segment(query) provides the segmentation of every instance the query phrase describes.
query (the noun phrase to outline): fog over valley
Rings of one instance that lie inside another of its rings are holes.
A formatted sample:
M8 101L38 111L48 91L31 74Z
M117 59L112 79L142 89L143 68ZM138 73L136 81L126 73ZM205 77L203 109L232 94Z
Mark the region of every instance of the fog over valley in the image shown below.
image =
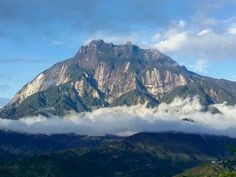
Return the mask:
M129 107L125 106L110 108L101 108L91 112L75 113L72 112L63 117L52 116L48 118L41 116L29 117L25 117L18 120L0 119L0 128L4 130L16 131L16 132L48 134L69 133L93 135L93 136L111 134L124 136L133 134L139 132L155 132L176 131L188 133L196 133L207 134L224 135L236 137L236 123L235 119L236 110L236 106L229 106L225 104L215 104L211 106L212 109L205 110L204 106L199 103L198 97L183 99L177 98L172 102L170 104L162 103L157 107L151 108L147 108L143 105L138 105ZM218 109L217 113L210 111L214 109Z

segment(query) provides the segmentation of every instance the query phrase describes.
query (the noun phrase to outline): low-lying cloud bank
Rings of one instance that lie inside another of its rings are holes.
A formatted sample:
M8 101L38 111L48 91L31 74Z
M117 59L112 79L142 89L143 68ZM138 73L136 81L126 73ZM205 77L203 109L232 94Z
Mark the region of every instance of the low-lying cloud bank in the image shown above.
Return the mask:
M71 113L63 118L60 118L53 116L49 119L42 116L32 117L28 117L18 120L0 119L0 129L29 133L41 133L46 134L67 133L71 133L93 135L103 135L107 134L128 135L138 132L148 131L151 132L176 131L191 133L202 133L231 136L232 137L236 137L236 106L228 106L225 104L216 104L212 106L216 108L222 113L220 114L213 114L209 112L202 112L203 108L196 97L192 99L188 98L184 100L178 98L169 104L162 103L158 107L150 109L140 105L129 107L102 108L92 112L82 113ZM183 119L193 120L191 121L184 121Z

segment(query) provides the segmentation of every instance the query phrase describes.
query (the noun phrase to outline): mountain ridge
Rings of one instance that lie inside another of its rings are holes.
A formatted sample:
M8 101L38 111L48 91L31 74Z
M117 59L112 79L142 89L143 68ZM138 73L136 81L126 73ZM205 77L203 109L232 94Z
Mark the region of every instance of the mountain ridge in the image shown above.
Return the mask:
M157 106L161 102L171 102L174 98L179 97L183 98L195 96L199 96L201 103L206 106L215 103L221 103L226 102L231 105L236 104L236 83L221 79L216 79L200 75L187 70L185 66L181 66L168 56L155 49L143 49L129 42L123 45L115 45L111 43L106 43L102 40L93 40L87 45L81 47L74 57L68 59L58 63L41 73L23 87L14 97L11 102L0 110L0 117L5 118L17 119L22 117L42 114L46 116L52 114L62 116L71 111L80 112L87 111L91 111L100 107L118 106L127 105L144 104L149 107Z

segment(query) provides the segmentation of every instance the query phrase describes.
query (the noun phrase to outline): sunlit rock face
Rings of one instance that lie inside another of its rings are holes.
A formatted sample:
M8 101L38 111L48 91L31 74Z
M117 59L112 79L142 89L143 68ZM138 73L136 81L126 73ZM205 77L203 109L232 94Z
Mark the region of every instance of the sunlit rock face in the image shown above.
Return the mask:
M163 71L161 71L156 68L153 68L155 69L145 71L145 74L142 79L144 85L151 94L153 94L156 99L160 99L166 94L170 92L175 88L179 86L183 86L187 84L188 82L184 75L180 74L172 73L172 72L167 70Z
M46 115L53 114L61 116L70 111L80 112L85 111L90 111L100 107L144 104L148 106L156 106L161 102L169 102L176 97L200 96L204 105L226 101L231 104L235 103L236 87L235 82L223 81L201 76L189 71L183 66L178 65L174 60L155 49L142 49L137 46L129 43L122 45L115 45L111 43L106 43L102 40L95 40L86 45L81 47L75 56L71 58L56 64L40 74L22 88L15 96L8 105L1 109L0 113L0 117L17 119L24 116L35 115L41 114ZM228 88L223 88L224 84L228 84Z

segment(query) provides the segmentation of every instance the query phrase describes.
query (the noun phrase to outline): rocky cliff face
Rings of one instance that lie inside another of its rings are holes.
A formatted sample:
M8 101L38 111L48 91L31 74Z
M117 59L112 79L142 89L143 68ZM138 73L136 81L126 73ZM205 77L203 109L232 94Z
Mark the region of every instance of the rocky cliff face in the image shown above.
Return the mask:
M62 116L69 111L74 111L78 112L85 111L90 111L99 107L125 105L144 104L148 106L153 106L157 105L162 101L170 101L178 96L183 97L199 95L205 104L217 103L227 101L232 104L235 104L236 87L236 83L223 80L218 80L201 76L189 71L184 67L179 65L169 57L154 49L142 49L137 46L130 43L123 45L114 45L111 43L106 43L101 40L94 40L87 45L81 47L76 55L72 58L56 64L40 74L34 79L23 87L15 96L8 105L1 109L0 113L0 117L16 119L25 116L41 114L45 115L54 114ZM227 89L223 88L226 83L228 85Z

